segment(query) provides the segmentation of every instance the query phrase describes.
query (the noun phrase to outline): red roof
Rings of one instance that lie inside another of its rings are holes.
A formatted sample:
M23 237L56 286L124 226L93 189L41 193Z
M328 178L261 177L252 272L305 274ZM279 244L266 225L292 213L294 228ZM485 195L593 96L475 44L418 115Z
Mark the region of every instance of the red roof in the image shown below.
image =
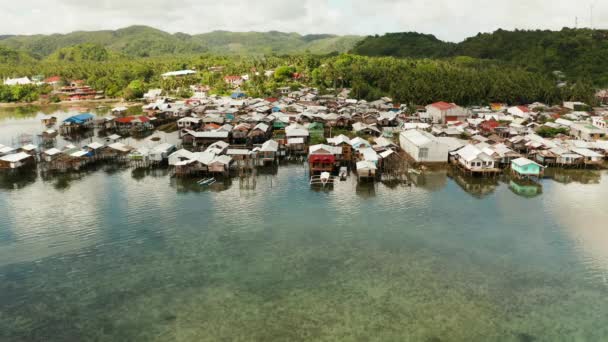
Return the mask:
M497 121L493 119L482 122L479 127L486 131L495 131L493 130L500 126L500 123Z
M277 102L278 100L278 98L270 97L271 98L266 98L265 101L272 103Z
M53 76L48 78L43 81L45 83L56 83L61 81L61 77L59 76Z
M150 121L148 117L144 116L134 117L136 116L127 116L129 117L125 117L117 118L115 121L119 123L124 123L124 124L133 122L133 121L137 120L143 123L149 122Z
M237 81L242 79L242 77L240 76L226 76L223 78L227 81Z
M299 73L293 73L292 76L293 79L299 79L303 76Z
M448 110L453 108L457 106L454 104L441 101L442 102L437 102L430 105L441 110Z
M519 108L522 112L526 113L530 112L529 108L525 106L517 106L517 108Z
M335 156L333 155L329 155L311 154L313 155L309 155L309 162L316 163L331 164L335 163Z
M205 130L206 129L210 129L212 130L219 129L221 126L217 124L211 123L204 125Z

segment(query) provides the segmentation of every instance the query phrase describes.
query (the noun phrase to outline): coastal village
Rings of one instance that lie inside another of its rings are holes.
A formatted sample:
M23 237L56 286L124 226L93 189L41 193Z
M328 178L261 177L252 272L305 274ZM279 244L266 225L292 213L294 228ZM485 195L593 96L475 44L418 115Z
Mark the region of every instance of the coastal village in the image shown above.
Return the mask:
M387 96L371 102L353 99L348 89L331 90L331 94L321 94L317 89L304 87L295 90L288 87L280 88L273 98L251 98L239 88L248 78L244 76L226 75L223 80L234 90L230 96L209 95L209 87L191 86L193 97L181 101L164 95L162 89L151 89L145 94L137 115L131 115L134 105L114 107L107 117L83 113L58 122L56 116L42 118L43 127L37 141L19 146L0 146L0 169L9 172L38 167L44 171L63 171L78 170L98 162L125 163L135 168L167 167L172 177L193 177L202 186L209 186L225 176L251 177L260 166L277 166L282 161L296 161L306 165L311 186L331 187L335 181L356 177L359 182L394 180L408 183L409 175L422 173L437 167L449 167L464 175L475 177L495 177L504 173L520 183L542 178L547 168L605 168L608 154L608 107L593 108L581 102L568 102L555 106L539 103L515 106L497 103L484 107L462 107L455 103L439 102L413 108L397 103ZM153 146L135 148L124 143L124 137L146 136L169 128L179 137L179 144L160 142ZM77 80L54 90L67 100L101 99L101 94ZM70 137L71 144L57 147L55 142L58 135ZM195 71L186 70L167 73L162 77L182 77ZM59 77L50 77L43 82L59 82ZM18 84L26 79L8 81Z

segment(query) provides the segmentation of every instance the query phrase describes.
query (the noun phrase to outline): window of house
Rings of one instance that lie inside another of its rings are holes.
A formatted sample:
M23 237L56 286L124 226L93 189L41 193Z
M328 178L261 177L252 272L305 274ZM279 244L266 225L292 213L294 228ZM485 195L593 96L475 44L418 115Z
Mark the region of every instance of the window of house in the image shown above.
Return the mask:
M428 152L429 152L428 148L420 148L419 151L419 156L418 154L419 159L428 158Z

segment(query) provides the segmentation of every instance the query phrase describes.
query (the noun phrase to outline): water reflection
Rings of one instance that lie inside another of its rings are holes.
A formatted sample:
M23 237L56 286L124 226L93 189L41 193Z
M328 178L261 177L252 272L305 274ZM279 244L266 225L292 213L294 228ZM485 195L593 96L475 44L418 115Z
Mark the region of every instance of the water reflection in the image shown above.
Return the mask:
M366 199L374 198L376 195L376 190L377 184L373 182L369 181L370 182L358 182L355 188L355 192L357 196L361 198Z
M26 169L28 168L16 172L10 171L0 170L0 189L5 190L15 190L22 189L36 182L38 174L36 169Z
M177 193L183 193L183 194L192 192L196 193L207 192L223 192L228 190L232 187L233 179L228 177L220 178L216 178L216 182L210 185L203 185L199 184L200 179L180 178L173 178L170 182L171 186L177 190Z
M169 171L167 168L155 167L149 168L138 168L132 169L131 174L132 178L138 181L145 179L146 177L159 178L164 178L169 176Z
M448 176L447 178L448 172L447 168L444 169L436 170L419 174L414 173L410 173L409 176L413 182L416 186L426 190L433 191L438 191L444 188L447 184Z
M603 173L599 170L577 169L549 168L545 170L545 177L553 180L560 183L565 184L573 183L574 182L584 184L599 184Z
M473 177L465 175L457 169L449 169L448 176L454 180L463 190L472 196L480 199L490 195L494 193L499 183L500 177Z
M527 198L532 198L538 196L542 194L542 185L532 181L514 180L509 181L509 189L514 193L519 196Z

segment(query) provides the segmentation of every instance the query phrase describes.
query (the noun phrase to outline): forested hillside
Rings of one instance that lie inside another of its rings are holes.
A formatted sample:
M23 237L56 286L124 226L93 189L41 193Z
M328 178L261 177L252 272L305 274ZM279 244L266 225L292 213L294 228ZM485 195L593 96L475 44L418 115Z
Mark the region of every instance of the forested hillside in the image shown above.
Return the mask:
M111 31L96 31L86 32L82 31L65 34L23 36L0 36L0 45L15 50L24 52L40 58L49 56L58 50L76 45L87 44L92 44L103 47L114 53L135 57L162 56L172 54L190 54L209 53L221 55L232 54L258 55L265 54L294 54L308 52L319 54L325 54L333 52L345 52L349 50L362 38L354 36L315 35L303 36L295 33L269 32L235 32L217 31L203 34L191 35L180 33L172 34L146 26L132 26L127 28Z
M573 82L583 79L591 81L597 86L608 86L608 30L574 29L566 28L560 31L524 31L520 30L512 31L499 30L492 33L479 34L458 44L443 42L431 35L423 35L415 33L393 33L382 36L370 36L358 43L352 51L353 53L370 56L383 56L425 58L468 56L481 59L488 59L520 66L530 71L548 74L557 71L562 71L567 79Z

